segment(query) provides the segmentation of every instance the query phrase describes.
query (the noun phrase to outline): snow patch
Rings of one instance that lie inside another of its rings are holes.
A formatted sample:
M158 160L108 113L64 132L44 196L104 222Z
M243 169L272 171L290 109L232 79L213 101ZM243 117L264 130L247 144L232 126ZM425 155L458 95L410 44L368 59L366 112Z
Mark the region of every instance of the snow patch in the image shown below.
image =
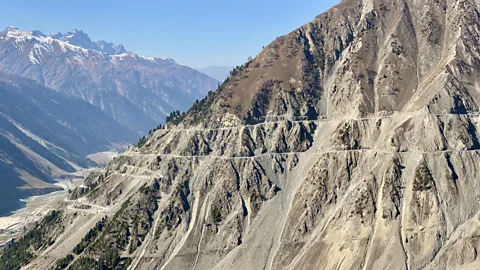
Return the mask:
M39 65L40 63L36 57L34 55L34 51L32 50L29 54L29 58L30 62L34 64Z
M67 39L73 35L71 34L64 36L59 33L51 34L46 36L37 31L23 31L13 27L7 29L6 37L0 37L4 40L12 40L14 45L21 51L23 52L27 45L34 44L29 53L29 61L35 65L40 65L45 57L45 53L55 56L59 49L66 55L66 63L72 63L72 59L76 59L74 60L85 68L86 58L99 58L107 60L111 63L116 65L121 61L131 58L138 60L141 59L149 62L153 64L169 64L178 65L172 58L148 57L140 56L131 52L127 52L117 55L109 55L103 52L91 49L87 49L71 44L67 41L63 41L55 38L61 36Z
M42 60L43 56L43 55L42 51L46 49L42 46L38 44L35 44L31 50L29 54L29 58L31 63L39 65Z

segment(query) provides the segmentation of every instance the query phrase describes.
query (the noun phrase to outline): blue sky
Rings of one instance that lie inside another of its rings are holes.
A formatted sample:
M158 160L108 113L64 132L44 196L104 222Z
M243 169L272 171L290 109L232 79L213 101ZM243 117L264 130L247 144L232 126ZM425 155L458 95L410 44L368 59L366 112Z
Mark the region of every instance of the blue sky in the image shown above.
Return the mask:
M94 40L103 39L111 42L124 44L127 50L146 56L170 57L180 63L194 67L204 67L210 65L240 65L250 56L254 56L266 45L278 36L285 34L310 21L317 15L339 2L339 0L255 0L232 1L224 0L198 1L190 0L125 1L121 0L85 0L79 1L61 0L3 0L0 12L0 27L4 28L12 24L24 30L40 30L46 33L55 32L67 32L75 28L84 30Z

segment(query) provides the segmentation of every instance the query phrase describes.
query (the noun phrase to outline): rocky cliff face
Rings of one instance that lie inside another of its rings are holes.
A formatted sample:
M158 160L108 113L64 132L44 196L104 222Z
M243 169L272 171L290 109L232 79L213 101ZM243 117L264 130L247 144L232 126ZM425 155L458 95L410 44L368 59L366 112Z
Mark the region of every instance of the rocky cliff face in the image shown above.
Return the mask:
M4 31L0 33L0 71L36 80L39 83L73 97L82 99L98 107L127 127L135 131L147 131L165 120L165 115L174 110L187 110L195 100L203 98L209 90L214 90L217 86L217 81L193 69L178 64L171 59L142 57L130 52L127 53L122 45L116 45L103 41L93 42L84 31L75 30L64 34L60 33L46 35L38 31L23 31L13 27L9 27Z
M185 114L151 136L142 147L133 149L117 158L102 171L87 178L83 187L72 192L70 199L103 208L102 212L84 217L77 216L78 222L97 220L105 214L112 226L88 244L89 248L82 254L98 261L106 255L105 245L115 246L124 257L119 265L133 269L473 269L480 268L478 233L479 229L479 138L478 85L480 56L478 51L480 2L473 0L412 1L408 0L345 0L310 23L272 42L257 57L234 72L218 91L195 105ZM28 267L33 268L53 263L55 259L70 253L75 244L70 244L69 232L77 229L72 226L61 241L39 255Z

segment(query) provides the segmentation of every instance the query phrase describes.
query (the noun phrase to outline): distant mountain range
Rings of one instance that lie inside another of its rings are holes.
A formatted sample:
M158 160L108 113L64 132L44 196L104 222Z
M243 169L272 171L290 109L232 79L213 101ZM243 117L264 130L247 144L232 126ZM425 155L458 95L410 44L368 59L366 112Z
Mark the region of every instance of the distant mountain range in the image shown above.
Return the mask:
M165 115L174 110L186 110L198 99L203 98L208 91L216 89L219 82L194 69L180 65L171 59L143 57L131 52L127 52L123 45L117 45L102 40L94 42L81 29L65 33L45 34L39 31L23 31L12 26L0 32L0 196L0 215L7 213L16 207L19 199L59 189L55 184L55 179L69 177L74 171L97 165L85 156L95 153L124 147L138 140L140 132L146 132L165 120Z
M140 131L144 132L164 121L166 114L174 110L186 110L198 99L202 98L208 91L215 90L218 85L218 81L194 69L180 65L171 59L151 57L143 57L131 52L127 52L123 46L101 41L93 42L86 33L77 29L64 34L60 33L46 34L39 31L23 31L13 27L7 27L0 35L0 71L32 79L46 86L61 92L71 97L80 98L94 105L104 111L123 125L135 131Z
M224 82L234 68L233 66L216 66L212 65L205 68L197 68L197 70L221 82Z
M117 45L101 40L94 42L90 39L88 35L81 30L74 29L70 32L63 34L59 32L54 33L46 35L39 31L33 31L32 34L41 37L50 37L50 38L66 42L73 45L86 49L100 51L107 54L112 55L117 55L122 54L127 52L122 44ZM18 29L14 27L8 27L7 30L10 31L18 31Z
M119 123L98 108L80 99L68 97L64 94L45 87L32 80L0 72L0 139L0 199L0 214L12 209L19 199L57 189L52 179L64 177L80 168L86 168L96 164L84 157L88 154L111 149L121 145L125 145L135 140L137 134Z

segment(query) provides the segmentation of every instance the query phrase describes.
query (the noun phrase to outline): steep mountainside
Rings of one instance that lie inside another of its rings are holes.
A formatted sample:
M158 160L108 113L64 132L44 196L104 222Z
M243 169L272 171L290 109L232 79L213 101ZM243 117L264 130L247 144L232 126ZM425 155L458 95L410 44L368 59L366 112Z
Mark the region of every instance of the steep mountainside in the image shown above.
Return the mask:
M33 79L42 84L73 97L81 98L100 108L119 122L136 131L146 131L164 121L165 115L174 110L187 110L195 100L204 97L209 90L214 90L217 86L217 81L191 68L179 65L171 59L141 57L133 53L127 53L122 45L117 46L103 41L92 42L86 33L76 30L64 34L58 33L46 35L38 31L22 31L13 27L9 27L4 31L0 33L0 70L9 73Z
M34 251L39 255L26 268L34 269L49 265L68 254L73 254L72 269L79 269L80 265L129 267L129 269L479 269L480 191L479 96L480 60L478 44L480 37L480 2L473 0L345 0L308 24L272 42L254 59L236 70L219 89L147 139L143 145L119 156L102 171L88 176L83 187L71 193L70 198L78 203L101 210L80 215L68 210L62 215L66 229L51 247ZM86 235L82 240L72 233L80 230Z
M1 196L0 214L4 214L17 204L19 199L57 189L50 185L54 178L59 178L81 167L85 168L96 164L85 158L88 154L108 150L135 141L137 135L132 131L124 127L100 110L88 103L81 100L69 98L59 93L45 87L31 80L11 75L0 73L0 149L0 198Z

